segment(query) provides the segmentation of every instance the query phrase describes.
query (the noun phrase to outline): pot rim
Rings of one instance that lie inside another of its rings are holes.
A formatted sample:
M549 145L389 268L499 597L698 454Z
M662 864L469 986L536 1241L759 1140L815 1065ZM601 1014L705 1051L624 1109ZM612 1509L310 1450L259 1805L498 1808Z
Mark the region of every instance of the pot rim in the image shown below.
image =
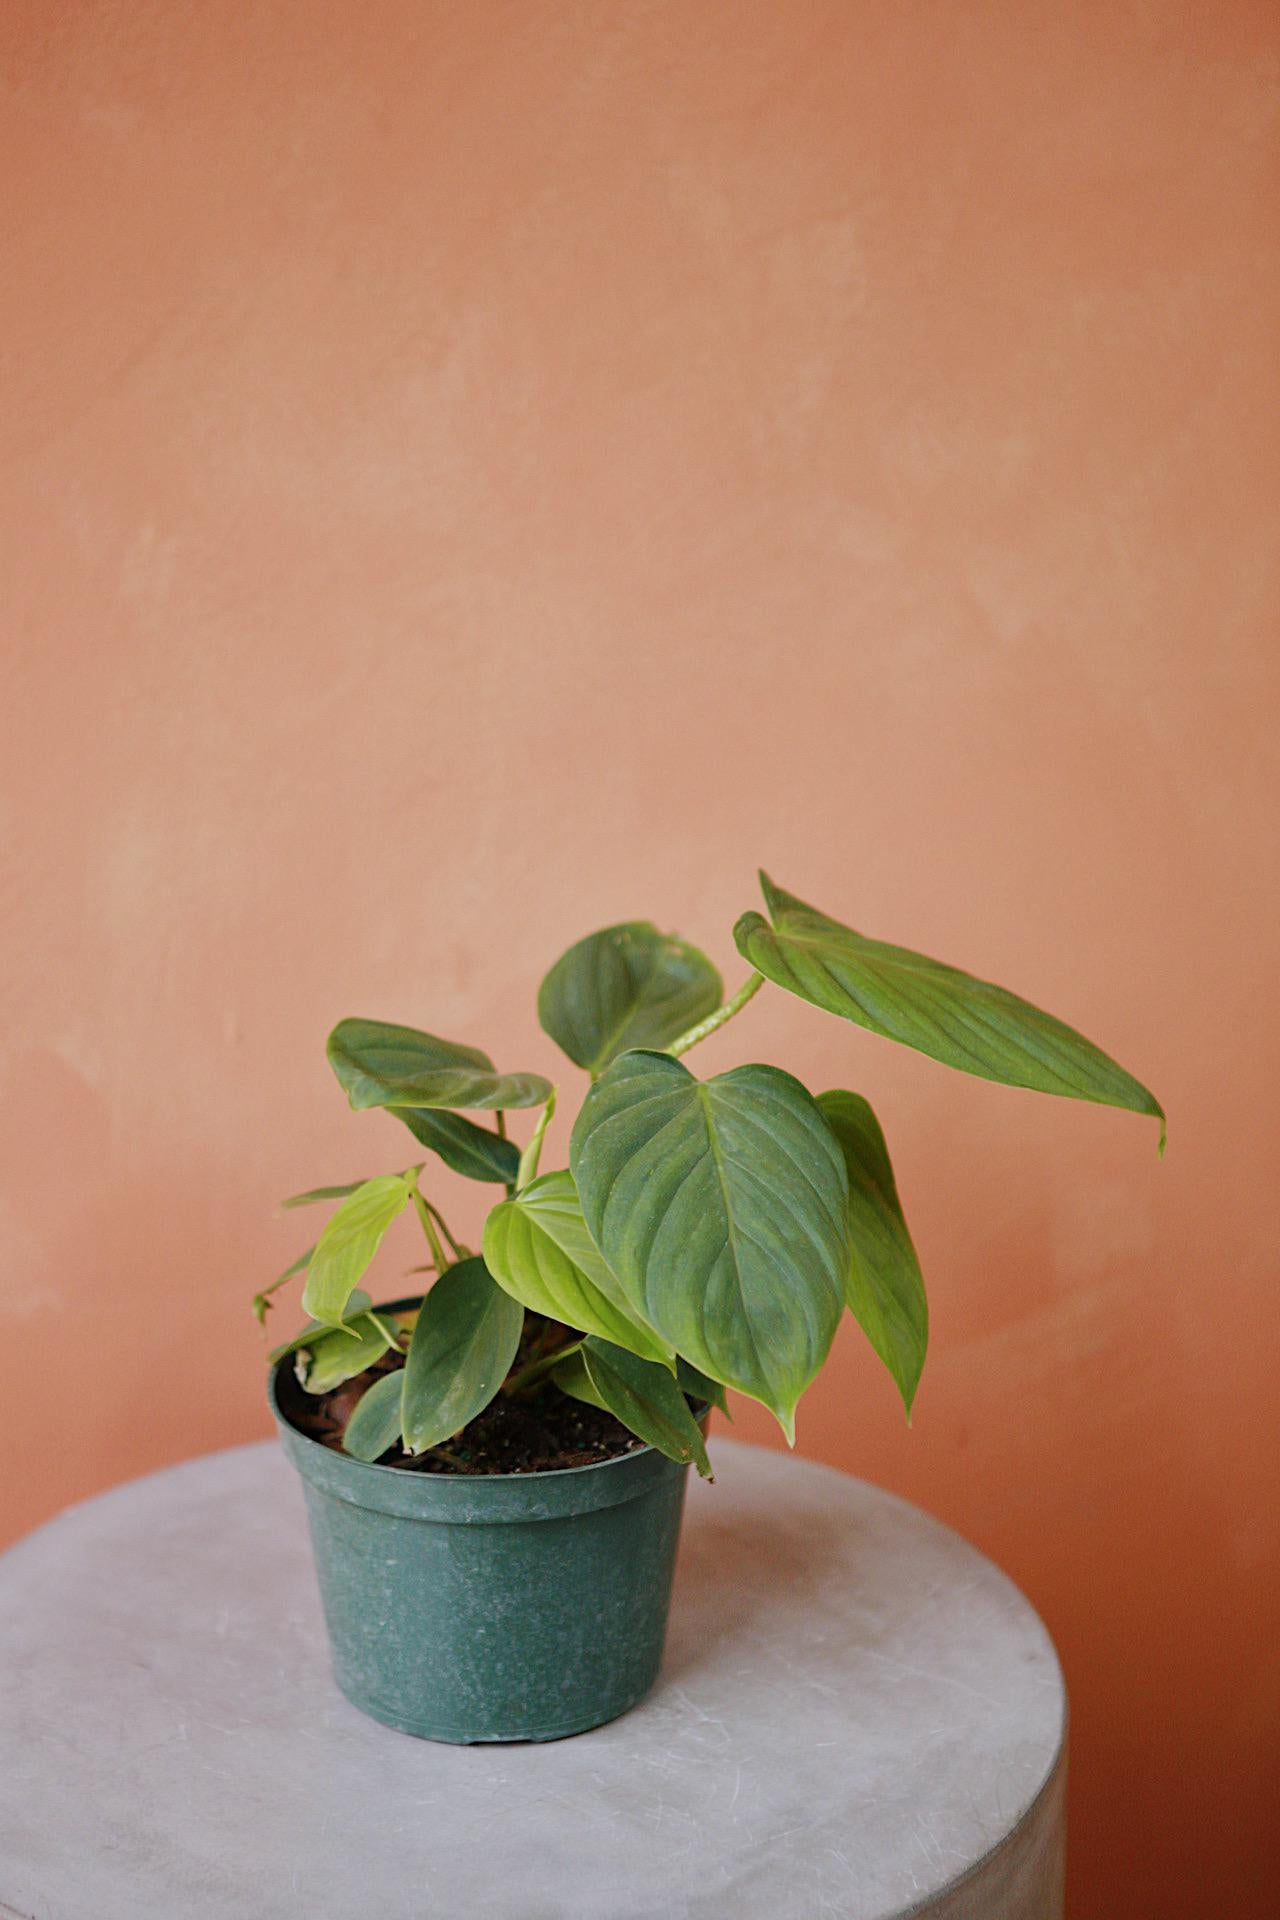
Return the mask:
M525 1472L432 1475L421 1477L436 1486L459 1484L473 1489L482 1485L503 1486L566 1481L578 1477L593 1475L605 1469L622 1467L648 1454L666 1460L651 1443L641 1441L627 1452L574 1467L536 1469ZM348 1469L405 1483L406 1469L358 1460L340 1448L328 1447L294 1424L280 1401L277 1386L283 1370L293 1357L287 1352L269 1367L267 1388L269 1404L279 1426L287 1430L291 1441L314 1449L316 1454L336 1457ZM391 1313L419 1306L427 1295L423 1293L374 1304L369 1311ZM696 1410L694 1418L701 1424L712 1410L709 1405ZM688 1463L668 1462L670 1466L683 1470Z

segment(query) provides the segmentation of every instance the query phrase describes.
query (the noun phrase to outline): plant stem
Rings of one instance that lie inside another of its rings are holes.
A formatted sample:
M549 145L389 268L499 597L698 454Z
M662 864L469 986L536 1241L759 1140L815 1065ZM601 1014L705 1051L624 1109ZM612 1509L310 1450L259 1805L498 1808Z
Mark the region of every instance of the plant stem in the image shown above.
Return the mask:
M521 1190L537 1176L543 1142L547 1128L556 1108L557 1086L552 1086L530 1140L521 1154L516 1183L517 1191Z
M415 1187L412 1194L413 1200L433 1257L437 1272L442 1273L448 1265L443 1249L432 1219L432 1213L425 1199Z
M467 1250L456 1240L438 1207L423 1196L423 1203L448 1242L456 1260L466 1257Z
M717 1030L740 1011L764 984L764 975L754 971L732 997L719 1008L687 1031L668 1046L666 1052L678 1057Z
M585 1336L580 1336L571 1342L537 1358L522 1368L505 1383L504 1390L508 1395L522 1391L556 1366L563 1359L578 1351L585 1343Z

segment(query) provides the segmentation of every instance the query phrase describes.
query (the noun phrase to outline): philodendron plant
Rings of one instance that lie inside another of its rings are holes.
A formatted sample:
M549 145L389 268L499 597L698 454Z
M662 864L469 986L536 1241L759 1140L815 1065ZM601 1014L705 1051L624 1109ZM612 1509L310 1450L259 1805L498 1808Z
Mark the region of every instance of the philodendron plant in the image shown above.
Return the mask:
M813 1093L780 1067L754 1062L699 1080L684 1058L771 983L833 1015L985 1079L1153 1115L1164 1129L1162 1107L1145 1087L1076 1031L1005 990L909 950L869 939L761 877L767 916L749 911L734 926L735 944L752 971L727 1000L714 964L689 943L641 921L609 927L574 944L550 969L537 996L540 1025L589 1081L573 1126L568 1167L541 1171L541 1152L559 1089L535 1072L499 1072L485 1052L410 1027L357 1018L342 1020L328 1039L328 1060L353 1109L389 1109L429 1154L456 1173L503 1188L476 1253L456 1240L426 1188L425 1165L299 1195L285 1205L339 1200L316 1243L253 1303L264 1320L270 1292L304 1268L308 1326L289 1346L302 1387L317 1395L376 1368L346 1427L342 1446L362 1461L403 1458L442 1447L497 1397L559 1392L608 1410L645 1443L709 1472L694 1403L723 1405L727 1387L763 1403L793 1441L796 1404L825 1361L844 1310L849 1309L892 1376L909 1415L927 1350L927 1299L880 1126L865 1098L843 1087ZM408 1209L418 1215L435 1278L414 1318L376 1311L361 1284L389 1225ZM523 1151L508 1137L505 1115L512 1109L541 1110Z

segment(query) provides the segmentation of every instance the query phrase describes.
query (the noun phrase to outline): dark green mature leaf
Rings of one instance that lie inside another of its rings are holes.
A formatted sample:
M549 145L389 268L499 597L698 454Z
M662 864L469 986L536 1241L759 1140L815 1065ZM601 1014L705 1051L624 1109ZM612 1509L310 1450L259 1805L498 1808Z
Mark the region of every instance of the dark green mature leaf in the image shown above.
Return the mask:
M375 1462L402 1438L402 1371L397 1369L378 1378L361 1397L344 1430L342 1447L350 1456L367 1463Z
M728 1417L727 1396L723 1385L702 1373L682 1357L676 1357L676 1378L683 1391L697 1400L722 1412Z
M475 1255L450 1268L426 1296L413 1331L403 1379L402 1420L405 1446L417 1454L458 1432L491 1402L515 1359L523 1325L523 1309L493 1281L482 1258Z
M664 935L650 922L638 921L611 926L576 943L556 962L542 983L537 1000L540 1025L574 1062L597 1076L616 1056L632 1048L661 1048L720 1005L723 989L718 971L700 951L675 935Z
M546 1101L551 1084L536 1074L497 1074L488 1055L405 1026L354 1018L341 1021L330 1035L327 1048L329 1061L353 1108L360 1110L378 1107L402 1108L495 1109L530 1107Z
M773 1067L751 1064L700 1082L676 1058L656 1052L631 1052L614 1062L588 1094L572 1134L571 1161L588 1228L632 1307L698 1369L768 1405L792 1439L796 1401L825 1359L842 1310L848 1256L847 1179L842 1154L814 1102L797 1080Z
M682 1463L694 1462L701 1477L713 1478L703 1436L674 1377L665 1368L593 1336L580 1349L585 1374L599 1401L628 1429L669 1458Z
M340 1328L327 1327L297 1345L296 1376L306 1392L317 1395L327 1393L372 1366L387 1350L397 1350L395 1323L373 1311L356 1316Z
M924 1362L928 1335L928 1310L921 1271L900 1203L883 1133L867 1100L852 1092L836 1090L818 1096L818 1106L843 1151L849 1183L851 1257L846 1283L847 1304L896 1382L909 1417Z
M513 1184L519 1165L519 1150L514 1142L453 1112L434 1108L409 1108L396 1106L393 1111L420 1143L437 1153L447 1166L464 1176L481 1182Z
M1163 1149L1163 1110L1154 1095L1107 1055L1067 1025L1002 988L906 949L868 939L780 889L762 872L761 883L773 925L750 911L735 924L734 937L741 954L766 978L815 1005L963 1071L998 1082L1150 1114L1161 1121Z
M525 1307L581 1332L598 1334L647 1358L671 1364L671 1348L638 1319L587 1230L571 1173L560 1170L535 1179L512 1199L493 1207L483 1229L483 1252L490 1271L504 1290Z
M554 1384L563 1392L571 1397L605 1411L609 1411L606 1403L591 1381L587 1373L582 1351L578 1348L553 1369L550 1376Z
M342 1325L349 1298L372 1260L389 1225L409 1203L412 1187L411 1178L390 1174L364 1182L334 1212L317 1241L302 1298L302 1308L327 1325Z

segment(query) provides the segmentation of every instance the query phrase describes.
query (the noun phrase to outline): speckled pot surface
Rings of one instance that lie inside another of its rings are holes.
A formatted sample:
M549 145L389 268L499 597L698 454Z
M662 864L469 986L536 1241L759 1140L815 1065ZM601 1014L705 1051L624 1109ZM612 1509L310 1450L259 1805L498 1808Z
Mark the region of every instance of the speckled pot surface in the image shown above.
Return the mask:
M302 1476L319 1583L337 1682L352 1703L385 1724L422 1737L457 1743L555 1739L586 1730L621 1715L649 1692L660 1664L688 1469L647 1448L595 1465L540 1473L475 1476L434 1475L362 1463L313 1441L289 1424L278 1393L287 1356L270 1373L270 1400L286 1452Z

